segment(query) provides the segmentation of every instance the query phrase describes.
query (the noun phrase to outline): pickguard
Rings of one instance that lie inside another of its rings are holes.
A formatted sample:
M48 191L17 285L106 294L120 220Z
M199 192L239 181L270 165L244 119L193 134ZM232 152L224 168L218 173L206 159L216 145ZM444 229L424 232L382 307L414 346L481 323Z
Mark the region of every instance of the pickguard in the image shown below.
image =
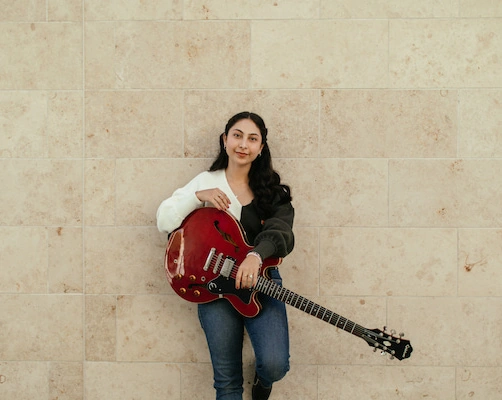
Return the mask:
M230 279L220 275L216 278L207 283L207 287L208 291L216 295L233 295L237 296L240 300L246 304L250 304L252 296L253 291L246 289L235 289L235 279Z

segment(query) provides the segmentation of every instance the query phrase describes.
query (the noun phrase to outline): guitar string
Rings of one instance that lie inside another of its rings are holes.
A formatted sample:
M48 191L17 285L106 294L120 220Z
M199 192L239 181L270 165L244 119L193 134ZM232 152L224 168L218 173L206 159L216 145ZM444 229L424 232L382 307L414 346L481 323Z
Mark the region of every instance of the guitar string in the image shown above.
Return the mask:
M315 317L355 335L360 337L365 333L366 329L360 325L302 296L290 290L278 285L274 281L267 280L262 276L258 277L259 282L264 282L262 286L266 286L266 290L264 293L276 298ZM238 267L234 265L230 272L230 276L233 280L236 278ZM337 318L337 323L332 323L333 318ZM296 303L300 300L302 301L298 307ZM319 312L323 312L322 317L319 316ZM328 314L329 318L325 318L326 314ZM338 325L341 321L344 325ZM284 300L285 294L288 297ZM296 300L294 305L292 300ZM307 310L310 305L310 311ZM305 305L302 304L306 301Z
M263 288L258 290L269 295L324 321L355 335L361 337L366 333L375 348L382 345L377 340L382 339L398 344L393 336L382 337L358 324L320 305L300 295L269 280L259 275L257 285ZM230 272L230 276L233 280L236 278L238 267L234 265ZM216 266L216 255L211 258L210 264L214 269ZM337 318L336 324L332 322L334 318ZM300 299L301 301L300 305L296 305ZM321 311L323 316L318 316ZM338 325L341 321L344 325ZM347 329L351 327L353 329Z

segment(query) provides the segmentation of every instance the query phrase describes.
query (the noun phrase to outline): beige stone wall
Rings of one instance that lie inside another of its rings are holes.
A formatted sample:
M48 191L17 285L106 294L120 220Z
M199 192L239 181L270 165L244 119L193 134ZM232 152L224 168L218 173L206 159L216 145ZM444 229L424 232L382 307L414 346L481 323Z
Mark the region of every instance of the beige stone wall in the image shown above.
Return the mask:
M289 306L292 371L275 386L272 399L328 400L337 399L498 399L502 398L502 3L498 0L184 0L121 1L117 0L0 0L0 398L4 400L42 400L213 399L210 361L194 305L175 296L164 277L162 266L165 238L155 227L155 210L162 199L210 164L227 117L246 108L261 114L268 124L275 166L293 189L298 244L281 268L285 286L368 328L388 327L405 332L415 351L405 362L376 355L364 341ZM248 340L245 347L245 400L249 400L253 358Z

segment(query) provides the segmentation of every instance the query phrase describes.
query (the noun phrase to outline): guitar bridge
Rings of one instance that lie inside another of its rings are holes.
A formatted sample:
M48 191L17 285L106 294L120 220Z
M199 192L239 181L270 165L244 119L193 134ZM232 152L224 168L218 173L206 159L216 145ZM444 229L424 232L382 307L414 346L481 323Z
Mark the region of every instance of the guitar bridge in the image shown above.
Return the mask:
M207 258L203 268L204 271L208 271L209 268L213 257L216 251L216 250L213 246L210 251Z

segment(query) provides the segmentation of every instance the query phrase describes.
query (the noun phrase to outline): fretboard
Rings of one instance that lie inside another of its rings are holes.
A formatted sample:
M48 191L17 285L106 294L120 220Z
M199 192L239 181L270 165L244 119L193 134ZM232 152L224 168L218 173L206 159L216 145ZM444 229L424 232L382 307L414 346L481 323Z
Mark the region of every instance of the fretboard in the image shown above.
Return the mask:
M365 332L365 328L346 318L294 292L279 285L273 281L260 276L254 289L307 313L324 321L359 337Z

